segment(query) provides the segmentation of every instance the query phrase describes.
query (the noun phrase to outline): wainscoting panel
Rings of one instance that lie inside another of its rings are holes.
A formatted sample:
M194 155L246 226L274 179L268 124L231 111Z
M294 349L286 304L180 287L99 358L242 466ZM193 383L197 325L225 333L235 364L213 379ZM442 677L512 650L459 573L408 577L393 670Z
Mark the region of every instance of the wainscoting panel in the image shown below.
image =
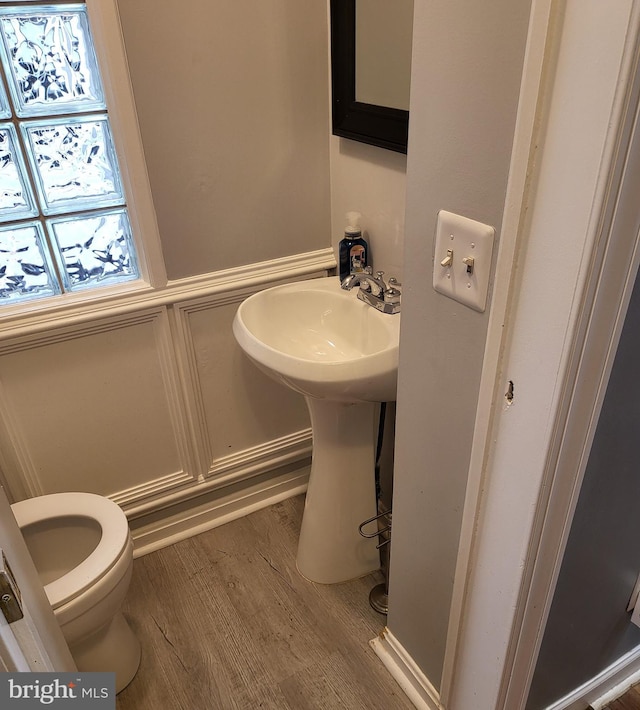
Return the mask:
M256 291L293 280L325 276L335 263L331 248L228 270L168 284L165 288L111 297L88 310L77 306L11 318L0 325L0 480L13 500L55 492L78 490L106 495L119 504L128 516L138 556L306 490L313 442L305 399L264 375L243 355L232 334L232 322L239 303Z
M304 457L310 453L310 421L304 398L300 395L272 380L251 363L238 346L232 332L232 323L237 309L243 299L259 289L253 288L181 304L176 309L176 315L183 338L184 355L180 360L187 363L189 375L192 380L194 419L199 419L205 449L206 465L205 475L220 475L228 470L226 463L246 451L303 430L306 437Z
M0 374L3 452L15 452L3 460L3 471L14 497L75 490L89 491L110 496L160 477L169 477L173 487L190 481L187 437L166 309L162 307L67 328L60 328L0 343Z

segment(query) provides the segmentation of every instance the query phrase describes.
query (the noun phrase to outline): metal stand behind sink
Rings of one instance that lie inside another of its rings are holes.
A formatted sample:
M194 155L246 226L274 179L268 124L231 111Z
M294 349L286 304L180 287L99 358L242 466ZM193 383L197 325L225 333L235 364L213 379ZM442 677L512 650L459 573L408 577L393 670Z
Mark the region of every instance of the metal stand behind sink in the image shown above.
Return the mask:
M360 534L364 537L369 538L379 537L379 542L377 548L380 553L380 567L384 578L384 582L377 585L372 588L369 595L369 601L372 608L379 613L386 615L388 612L388 581L390 550L392 515L392 511L386 509L381 500L378 500L378 514L362 523L359 527ZM373 522L377 522L377 531L373 533L365 533L363 528Z

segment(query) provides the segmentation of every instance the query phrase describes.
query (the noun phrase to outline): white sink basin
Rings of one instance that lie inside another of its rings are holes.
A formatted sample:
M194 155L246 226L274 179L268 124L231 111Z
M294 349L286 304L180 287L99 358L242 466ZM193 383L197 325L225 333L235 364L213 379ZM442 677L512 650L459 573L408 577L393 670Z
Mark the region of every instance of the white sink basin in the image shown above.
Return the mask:
M347 292L341 288L337 277L303 281L267 289L248 298L240 305L233 323L233 332L241 348L258 367L278 381L305 395L310 414L313 436L312 462L298 546L297 567L306 578L319 583L337 583L363 576L379 568L380 560L375 539L366 539L358 533L359 524L376 515L375 455L379 421L379 402L396 400L400 314L383 314L357 298L357 288Z
M303 281L267 289L248 298L239 307L233 325L233 332L242 349L261 369L290 387L308 396L339 401L361 401L378 402L395 400L396 390L400 315L383 314L357 299L357 288L347 291L341 289L337 277Z

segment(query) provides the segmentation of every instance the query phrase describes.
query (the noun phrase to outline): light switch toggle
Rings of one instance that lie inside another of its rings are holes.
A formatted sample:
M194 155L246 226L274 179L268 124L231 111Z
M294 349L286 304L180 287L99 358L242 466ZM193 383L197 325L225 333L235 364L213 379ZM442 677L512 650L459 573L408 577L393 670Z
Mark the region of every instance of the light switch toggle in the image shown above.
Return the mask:
M446 268L450 268L453 264L453 250L449 249L448 248L446 257L440 262L441 266Z
M479 312L483 312L486 307L492 260L492 255L495 232L493 227L441 209L438 215L435 238L432 255L433 261L433 286L436 291L465 305ZM445 254L447 258L441 261Z

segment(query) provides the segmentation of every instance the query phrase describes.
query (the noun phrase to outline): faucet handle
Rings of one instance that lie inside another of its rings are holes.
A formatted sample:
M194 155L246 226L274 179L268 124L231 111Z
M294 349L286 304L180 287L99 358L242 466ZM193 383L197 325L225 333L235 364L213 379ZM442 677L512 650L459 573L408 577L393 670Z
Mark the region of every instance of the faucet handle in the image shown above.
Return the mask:
M390 304L399 306L401 298L401 292L398 287L401 286L396 277L390 277L388 280L388 286L385 290L383 296L384 302Z
M367 265L369 266L365 266L364 271L364 273L368 275L372 275L373 274L373 270L371 266Z
M401 291L391 285L389 288L385 290L383 295L383 299L385 303L394 304L400 304L401 298Z
M376 274L376 279L379 283L379 284L383 291L387 289L387 285L386 285L383 277L385 272L383 271L377 271Z

